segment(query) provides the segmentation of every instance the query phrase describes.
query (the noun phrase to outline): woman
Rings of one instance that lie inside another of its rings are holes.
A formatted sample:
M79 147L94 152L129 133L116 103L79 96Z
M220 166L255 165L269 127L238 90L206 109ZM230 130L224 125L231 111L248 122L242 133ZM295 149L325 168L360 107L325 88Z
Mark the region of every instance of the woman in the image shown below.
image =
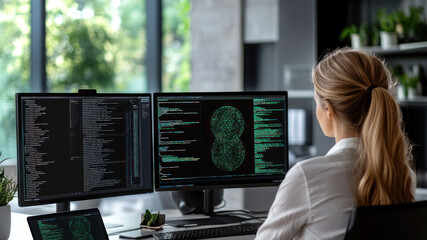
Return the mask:
M291 168L281 185L264 224L259 228L256 239L343 239L352 207L356 205L362 206L405 203L414 201L415 183L415 175L410 166L411 159L410 146L403 132L400 109L390 92L391 75L386 66L379 58L364 52L346 48L336 50L322 59L313 71L313 80L315 92L316 116L324 134L335 139L336 143L325 156L314 158L300 162Z

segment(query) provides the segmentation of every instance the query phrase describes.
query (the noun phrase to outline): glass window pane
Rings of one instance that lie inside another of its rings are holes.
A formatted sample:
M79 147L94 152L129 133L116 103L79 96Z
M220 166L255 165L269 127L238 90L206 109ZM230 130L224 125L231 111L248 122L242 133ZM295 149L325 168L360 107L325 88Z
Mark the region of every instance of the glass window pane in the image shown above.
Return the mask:
M162 91L173 92L190 90L191 68L191 39L190 22L191 18L190 14L191 10L191 0L163 0L163 4L162 7L163 11L162 15L163 19L163 42L162 71Z
M145 92L147 88L145 68L146 44L146 27L145 1L137 0L46 0L46 38L47 64L46 68L48 80L48 91L75 92L81 88L93 88L101 92Z
M1 159L6 158L16 159L16 143L15 100L14 96L16 92L23 92L29 90L30 67L30 0L6 0L0 2L0 89L3 89L0 92L0 149L2 153Z

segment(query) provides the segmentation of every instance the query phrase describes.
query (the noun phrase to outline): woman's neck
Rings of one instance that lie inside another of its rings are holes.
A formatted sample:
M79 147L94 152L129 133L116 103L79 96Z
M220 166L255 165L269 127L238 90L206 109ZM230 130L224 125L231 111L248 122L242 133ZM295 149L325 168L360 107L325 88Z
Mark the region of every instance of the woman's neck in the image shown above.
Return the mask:
M351 129L344 124L339 121L335 120L334 122L333 120L334 131L334 135L335 141L336 143L345 138L359 137L359 133Z

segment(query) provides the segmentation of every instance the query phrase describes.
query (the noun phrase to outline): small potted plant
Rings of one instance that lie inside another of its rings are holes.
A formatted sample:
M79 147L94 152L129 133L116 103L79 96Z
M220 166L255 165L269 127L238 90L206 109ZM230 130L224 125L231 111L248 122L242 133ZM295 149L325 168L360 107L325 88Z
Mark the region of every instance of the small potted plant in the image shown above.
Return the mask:
M377 13L377 18L380 30L380 36L381 48L386 49L391 49L397 46L398 41L397 40L396 26L397 22L396 12L391 12L389 15L384 8L381 8Z
M397 76L401 87L401 94L398 95L400 95L405 99L412 99L416 96L418 95L417 88L418 90L419 77L417 76L409 76L406 72L405 74Z
M140 225L143 227L148 228L154 230L158 230L162 228L165 223L166 218L165 214L160 214L160 212L156 213L158 214L151 213L147 208L145 212L146 213L143 213L141 217L141 221Z
M419 75L415 74L409 74L403 70L403 67L399 65L394 65L391 69L393 76L397 78L399 84L398 87L397 97L400 99L412 99L416 96L418 95L419 89L420 78ZM413 67L416 68L417 66Z
M1 168L0 173L0 239L8 239L10 234L11 220L11 212L9 203L13 198L17 190L17 185L12 178L8 177L5 173L4 168ZM6 160L8 159L0 160L0 164ZM1 150L0 155L1 157Z
M357 49L363 47L367 45L368 35L368 28L367 24L363 23L358 27L354 24L347 27L343 29L339 37L340 41L343 41L349 37L350 37L351 41L351 47Z
M396 30L399 36L400 41L406 43L423 41L427 39L427 25L425 22L424 11L424 7L410 7L409 11L409 15L406 15L404 11L400 10L396 12L397 21Z

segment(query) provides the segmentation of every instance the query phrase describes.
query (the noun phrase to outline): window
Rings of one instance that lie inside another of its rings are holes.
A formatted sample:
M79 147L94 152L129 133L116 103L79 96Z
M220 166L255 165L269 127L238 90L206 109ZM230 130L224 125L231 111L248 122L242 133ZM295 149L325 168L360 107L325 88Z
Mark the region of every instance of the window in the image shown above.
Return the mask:
M46 11L46 57L47 91L54 92L75 92L81 88L94 88L101 92L147 92L147 82L145 65L146 57L146 1L134 0L67 0L61 1L47 0L44 6L39 6ZM32 91L30 81L31 27L31 0L6 0L0 2L0 78L0 86L3 90L0 94L0 149L5 157L16 159L16 149L15 93ZM43 81L40 76L36 76L36 81ZM40 11L37 7L34 11Z
M162 68L162 91L171 92L188 91L190 90L191 68L191 41L190 22L191 0L163 0L162 10L163 8L163 22L162 26L163 34L163 45Z
M75 92L80 88L93 88L101 92L147 92L147 82L145 70L146 42L146 5L145 1L135 0L68 0L64 1L46 0L46 50L47 62L46 66L48 90L56 92Z
M30 67L30 0L6 0L0 2L0 89L3 89L0 92L0 149L2 152L2 158L15 158L17 152L16 147L15 96L15 92L25 91L29 91Z

